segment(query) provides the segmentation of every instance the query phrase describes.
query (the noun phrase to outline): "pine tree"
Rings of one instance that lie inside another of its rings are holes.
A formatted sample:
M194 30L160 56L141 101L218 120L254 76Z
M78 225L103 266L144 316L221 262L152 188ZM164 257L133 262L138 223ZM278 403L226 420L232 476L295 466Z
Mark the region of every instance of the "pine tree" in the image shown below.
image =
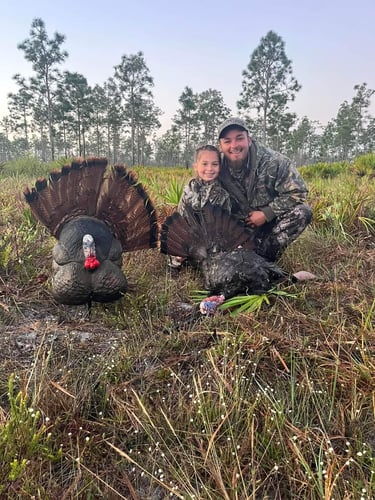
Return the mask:
M37 111L42 105L45 109L45 113L48 123L48 131L52 160L55 156L54 125L54 105L56 85L59 77L57 66L63 62L69 54L65 51L61 50L61 46L65 40L65 36L56 32L53 38L49 39L46 30L44 21L39 18L35 18L32 22L30 33L30 37L18 45L19 49L24 51L26 60L30 61L35 75L31 80L31 87L34 92L39 94L39 99L37 99Z
M292 71L292 62L287 57L285 51L285 44L281 37L273 31L269 31L252 54L248 66L243 72L242 91L240 95L240 99L237 103L239 110L249 113L253 109L262 120L261 139L265 142L275 134L274 124L281 124L287 109L288 102L294 100L296 93L300 90L301 86L293 76Z
M199 134L198 115L197 111L198 105L198 97L190 87L186 86L179 99L179 102L181 106L177 111L177 113L173 119L175 125L181 134L183 142L183 161L186 168L190 167L190 161L193 155L194 143L198 140Z
M158 108L154 107L153 96L151 89L154 84L153 79L150 74L142 52L138 52L137 54L128 56L123 55L120 64L115 67L114 81L116 82L123 101L124 117L125 123L130 127L131 141L131 164L135 165L137 156L139 160L139 149L140 131L145 132L146 128L148 133L154 128L160 126L157 119L157 115L160 114ZM148 127L145 127L145 112L148 117Z

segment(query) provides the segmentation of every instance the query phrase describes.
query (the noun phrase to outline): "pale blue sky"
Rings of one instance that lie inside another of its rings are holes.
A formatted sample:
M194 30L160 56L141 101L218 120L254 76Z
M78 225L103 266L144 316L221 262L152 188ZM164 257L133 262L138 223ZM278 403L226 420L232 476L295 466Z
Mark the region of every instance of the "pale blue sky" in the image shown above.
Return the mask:
M269 30L275 31L285 42L287 55L292 61L293 73L302 87L291 107L299 117L305 116L325 124L336 115L340 104L354 96L353 85L365 82L375 90L375 0L257 0L185 0L109 0L105 1L85 0L15 0L8 2L3 1L1 7L0 45L1 49L0 94L0 118L7 113L7 93L16 90L11 77L16 73L27 76L31 73L31 66L17 46L28 37L33 18L43 18L50 38L57 31L67 36L63 47L70 54L63 68L83 74L91 85L104 83L113 73L113 67L120 63L122 54L130 55L142 50L155 84L153 91L156 105L165 112L161 118L163 133L171 124L171 120L178 107L178 99L185 86L191 86L196 93L212 88L222 92L225 103L236 113L236 104L241 90L242 72L246 67L253 51ZM374 97L370 112L375 115Z

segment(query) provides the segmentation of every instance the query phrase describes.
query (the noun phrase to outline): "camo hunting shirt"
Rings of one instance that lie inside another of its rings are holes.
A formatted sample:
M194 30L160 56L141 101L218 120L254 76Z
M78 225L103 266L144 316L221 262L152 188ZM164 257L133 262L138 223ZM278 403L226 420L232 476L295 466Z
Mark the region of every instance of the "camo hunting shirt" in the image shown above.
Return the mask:
M263 211L268 221L287 213L297 205L305 203L308 190L297 170L286 156L272 150L253 140L249 152L247 164L238 172L231 170L225 158L219 174L223 187L229 192L233 214L240 219L245 219L249 212L253 210L259 210Z
M177 210L182 216L186 217L186 212L185 208L188 204L190 206L195 210L199 210L209 203L213 205L218 205L230 212L231 208L230 196L218 180L211 182L207 182L197 177L190 180L188 184L185 187L180 201Z

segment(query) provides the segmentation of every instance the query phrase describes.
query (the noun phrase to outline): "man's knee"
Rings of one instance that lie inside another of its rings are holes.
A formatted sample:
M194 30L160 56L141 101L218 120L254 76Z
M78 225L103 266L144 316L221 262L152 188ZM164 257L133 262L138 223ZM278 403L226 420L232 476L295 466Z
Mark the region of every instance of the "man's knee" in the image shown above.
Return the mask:
M307 205L300 204L296 206L289 212L278 218L272 232L276 234L280 233L299 234L303 231L312 220L312 209Z
M311 221L312 219L312 209L307 205L301 205L295 206L292 210L276 220L273 226L269 231L265 231L256 238L257 244L256 252L268 259L273 261L279 258L284 250L300 235Z

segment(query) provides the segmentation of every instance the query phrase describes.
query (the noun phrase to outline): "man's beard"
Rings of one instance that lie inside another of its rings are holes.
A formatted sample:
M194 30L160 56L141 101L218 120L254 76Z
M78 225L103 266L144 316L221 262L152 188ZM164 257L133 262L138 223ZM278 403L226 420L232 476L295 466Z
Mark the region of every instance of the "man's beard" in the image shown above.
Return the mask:
M233 170L241 170L243 166L244 166L246 162L243 160L236 160L234 161L229 161L229 167Z
M242 170L246 165L247 163L247 157L246 157L243 159L233 160L227 159L228 165L231 170L236 171Z

